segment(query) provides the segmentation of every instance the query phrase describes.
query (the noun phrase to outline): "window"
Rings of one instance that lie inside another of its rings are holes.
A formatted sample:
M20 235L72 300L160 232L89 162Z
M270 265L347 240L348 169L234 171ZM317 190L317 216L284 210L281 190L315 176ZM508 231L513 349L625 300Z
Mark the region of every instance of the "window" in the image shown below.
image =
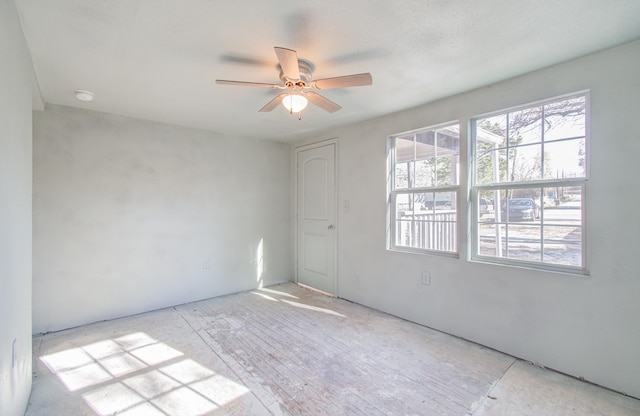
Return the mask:
M588 95L582 94L553 100L537 105L499 113L471 121L473 162L471 194L472 208L472 259L498 263L519 264L546 269L586 271L585 244L585 191L587 183L587 122Z
M389 142L388 172L389 184L389 248L405 251L422 252L457 253L457 208L459 181L459 157L460 149L459 126L457 123L427 128L390 137Z

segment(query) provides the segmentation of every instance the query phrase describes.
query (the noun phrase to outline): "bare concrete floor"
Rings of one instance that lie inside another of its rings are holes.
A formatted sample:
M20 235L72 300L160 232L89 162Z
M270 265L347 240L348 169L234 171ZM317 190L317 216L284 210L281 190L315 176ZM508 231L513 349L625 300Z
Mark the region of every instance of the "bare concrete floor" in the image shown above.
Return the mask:
M640 415L640 401L531 365L494 351L349 302L321 295L291 283L192 303L149 313L34 337L34 370L33 389L26 415L161 415L168 416L217 415L543 415Z

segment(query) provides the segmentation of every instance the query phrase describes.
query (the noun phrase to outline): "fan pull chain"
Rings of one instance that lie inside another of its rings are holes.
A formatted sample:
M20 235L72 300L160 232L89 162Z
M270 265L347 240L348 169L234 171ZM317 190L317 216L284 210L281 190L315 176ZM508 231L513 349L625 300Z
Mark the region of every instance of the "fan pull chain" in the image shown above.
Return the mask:
M287 98L293 98L291 97L293 94L293 84L289 85L289 97ZM293 107L292 105L289 111L290 111L290 115L293 115Z

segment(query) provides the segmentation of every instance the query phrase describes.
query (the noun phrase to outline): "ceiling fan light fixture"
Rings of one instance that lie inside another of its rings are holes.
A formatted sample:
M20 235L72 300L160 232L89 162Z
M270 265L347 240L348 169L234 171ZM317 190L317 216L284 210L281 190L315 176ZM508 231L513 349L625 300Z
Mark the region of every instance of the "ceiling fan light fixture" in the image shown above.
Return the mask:
M307 98L302 95L303 94L297 93L290 93L283 98L282 101L283 106L291 113L298 113L302 111L307 106L308 102Z

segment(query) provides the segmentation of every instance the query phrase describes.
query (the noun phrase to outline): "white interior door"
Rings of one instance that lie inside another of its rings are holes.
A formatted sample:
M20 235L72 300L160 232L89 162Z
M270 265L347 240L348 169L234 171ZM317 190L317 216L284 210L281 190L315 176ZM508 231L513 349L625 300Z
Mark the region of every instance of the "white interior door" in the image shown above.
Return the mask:
M337 234L336 229L336 197L335 144L333 143L297 152L297 279L298 283L332 294L336 295L336 275L335 268Z

